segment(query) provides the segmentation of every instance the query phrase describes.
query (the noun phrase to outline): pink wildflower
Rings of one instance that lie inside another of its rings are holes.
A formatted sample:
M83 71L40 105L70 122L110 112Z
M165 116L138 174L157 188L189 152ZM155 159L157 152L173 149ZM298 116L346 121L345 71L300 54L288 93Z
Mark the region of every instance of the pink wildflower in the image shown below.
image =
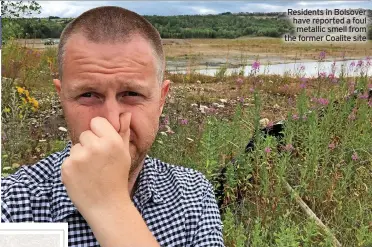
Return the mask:
M330 143L328 146L329 149L332 150L336 148L334 147L336 147L334 143Z
M359 157L358 156L356 152L355 151L352 155L352 160L356 161L356 159L357 161Z
M259 70L260 66L260 62L259 61L255 61L252 65L252 69L256 71L257 70Z
M183 125L187 125L188 124L188 120L186 119L181 119L180 124Z
M369 97L367 93L363 93L365 94L359 96L360 99L368 99L368 97Z
M169 116L166 116L163 121L163 125L169 125Z
M324 105L328 105L329 104L329 100L324 98L319 98L318 101L319 104Z
M366 61L367 61L366 65L369 66L371 65L371 60L369 56L367 56Z

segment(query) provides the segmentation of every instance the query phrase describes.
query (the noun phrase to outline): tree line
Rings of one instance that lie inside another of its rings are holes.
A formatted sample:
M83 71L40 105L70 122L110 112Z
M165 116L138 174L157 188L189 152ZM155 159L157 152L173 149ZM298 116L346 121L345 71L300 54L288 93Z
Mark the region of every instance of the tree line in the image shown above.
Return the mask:
M293 28L287 19L276 16L264 16L260 17L254 16L241 15L225 14L223 13L219 15L193 15L171 16L145 16L157 29L163 38L237 38L243 36L258 36L279 37L283 34L292 31Z
M159 32L162 38L237 38L243 36L258 36L279 37L286 32L290 32L293 28L289 22L284 18L277 16L256 16L231 14L227 12L219 15L192 15L170 16L144 16ZM21 18L4 20L13 26L11 35L18 38L59 38L64 27L73 19L59 18L53 15L48 18Z
M168 16L144 16L149 22L153 24L163 38L236 38L244 36L255 36L280 37L285 33L293 32L294 28L289 21L285 18L284 14L279 12L267 13L236 13L227 12L216 15L190 15ZM38 38L42 39L51 38L59 38L61 33L64 28L73 18L60 18L57 16L51 16L48 18L16 18L10 19L4 18L2 22L6 21L8 26L13 26L8 30L3 30L3 39L6 39L10 36L18 38ZM370 24L368 38L372 41L372 27Z

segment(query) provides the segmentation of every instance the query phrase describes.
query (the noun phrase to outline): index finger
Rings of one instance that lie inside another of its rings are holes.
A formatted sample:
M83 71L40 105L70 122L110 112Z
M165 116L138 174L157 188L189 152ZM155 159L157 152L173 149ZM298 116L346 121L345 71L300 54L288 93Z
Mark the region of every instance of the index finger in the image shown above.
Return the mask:
M90 126L91 130L94 134L100 138L105 137L116 138L119 136L115 129L109 122L106 118L98 117L94 117L96 118L91 119Z
M119 134L122 138L124 140L128 140L129 142L130 134L130 127L131 117L131 113L122 113L120 116L120 127Z

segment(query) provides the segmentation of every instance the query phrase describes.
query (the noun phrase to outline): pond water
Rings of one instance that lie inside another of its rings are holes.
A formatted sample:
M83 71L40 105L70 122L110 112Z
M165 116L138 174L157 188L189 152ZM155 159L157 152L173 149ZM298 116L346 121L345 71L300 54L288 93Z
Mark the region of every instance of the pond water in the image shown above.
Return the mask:
M327 76L333 73L337 78L342 72L346 76L359 76L362 71L364 75L372 76L372 61L363 60L361 65L359 60L346 60L342 61L326 61L320 62L316 61L310 62L301 62L267 65L269 64L261 64L255 74L267 74L271 75L275 74L280 75L312 77L318 77L318 73L324 73L320 75ZM238 73L244 68L244 75L247 76L251 74L254 70L251 65L247 66L238 68L228 68L225 73L225 75L230 75L233 73ZM214 76L222 69L214 67L208 68L202 68L192 69L196 73ZM188 70L184 67L179 67L169 66L167 71L171 73L187 73Z

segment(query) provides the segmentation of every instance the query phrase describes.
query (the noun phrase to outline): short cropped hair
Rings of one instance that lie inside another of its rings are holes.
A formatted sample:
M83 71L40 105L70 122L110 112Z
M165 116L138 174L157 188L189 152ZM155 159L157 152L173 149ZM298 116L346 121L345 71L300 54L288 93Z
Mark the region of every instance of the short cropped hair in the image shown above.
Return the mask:
M162 84L165 65L165 62L161 39L159 32L152 26L152 24L143 17L136 13L120 7L109 6L100 7L94 8L85 12L72 21L66 26L61 35L58 50L59 78L62 81L63 73L63 64L64 60L65 46L69 38L74 34L81 34L89 41L96 43L110 43L121 42L125 43L130 41L135 35L139 35L149 42L153 49L157 68L157 79L161 85Z

